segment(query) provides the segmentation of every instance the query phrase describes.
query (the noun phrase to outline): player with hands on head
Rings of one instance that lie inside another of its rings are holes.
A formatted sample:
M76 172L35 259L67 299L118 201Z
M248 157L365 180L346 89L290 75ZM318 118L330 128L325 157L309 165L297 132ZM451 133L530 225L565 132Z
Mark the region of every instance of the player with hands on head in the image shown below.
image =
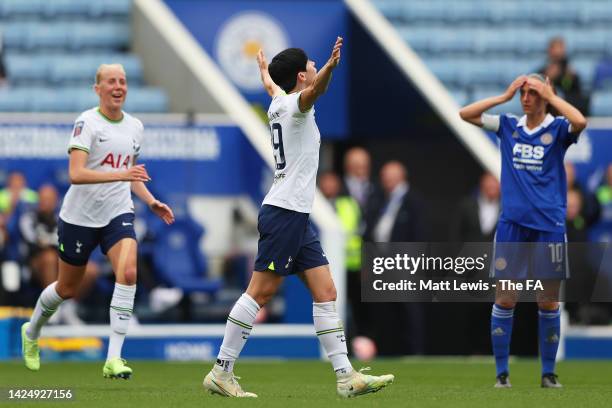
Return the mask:
M543 289L536 297L539 309L539 344L542 363L541 386L545 388L560 388L555 371L555 362L560 336L559 290L561 281L568 277L565 221L566 217L567 184L563 160L567 149L575 142L588 123L579 110L555 94L549 80L540 74L520 75L514 80L503 94L475 102L461 109L460 115L463 120L496 133L499 139L502 163L501 182L501 212L495 236L494 258L491 273L498 280L516 280L535 279L543 282ZM510 388L508 363L514 311L519 295L516 290L504 289L498 283L491 318L491 337L496 364L497 376L495 388ZM523 116L519 118L511 114L495 115L485 114L487 110L512 99L519 89ZM561 115L556 117L550 114L553 109Z
M121 357L121 351L133 311L137 274L137 243L134 228L134 207L131 196L132 192L147 204L151 210L167 224L174 222L174 215L169 206L156 199L143 183L151 180L144 164L136 164L143 138L143 126L140 121L122 110L128 90L125 69L119 64L103 64L97 70L94 89L99 97L99 106L83 112L76 120L68 147L70 187L63 201L58 221L59 267L58 280L44 289L37 302L31 320L22 326L22 348L25 364L28 369L36 371L40 368L38 340L42 328L64 300L73 297L82 280L87 262L92 251L99 245L109 259L116 277L116 282L109 310L111 331L106 362L103 368L103 377L129 379L133 371Z

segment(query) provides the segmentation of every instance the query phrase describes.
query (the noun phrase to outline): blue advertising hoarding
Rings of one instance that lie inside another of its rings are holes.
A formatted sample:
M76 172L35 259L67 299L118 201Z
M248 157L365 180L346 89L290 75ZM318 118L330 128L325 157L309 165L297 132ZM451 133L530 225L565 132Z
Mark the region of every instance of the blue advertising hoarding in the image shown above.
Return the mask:
M266 110L271 100L261 84L255 53L262 47L269 62L275 54L289 47L303 48L311 60L315 61L317 68L321 68L328 59L337 36L343 36L347 42L347 11L341 1L257 1L191 0L165 0L168 6L202 46L214 59L224 73L250 102ZM347 90L348 86L347 47L342 50L345 63L341 63L336 70L327 94L316 103L317 122L324 139L337 139L347 137L348 129Z

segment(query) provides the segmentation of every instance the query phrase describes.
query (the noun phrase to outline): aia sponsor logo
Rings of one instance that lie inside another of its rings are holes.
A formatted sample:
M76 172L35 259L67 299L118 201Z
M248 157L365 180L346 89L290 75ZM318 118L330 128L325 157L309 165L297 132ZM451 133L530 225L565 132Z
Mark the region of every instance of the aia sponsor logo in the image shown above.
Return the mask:
M132 158L131 155L122 156L121 154L115 156L113 153L109 153L104 159L101 163L101 166L110 165L111 167L116 169L121 168L129 168L130 163Z

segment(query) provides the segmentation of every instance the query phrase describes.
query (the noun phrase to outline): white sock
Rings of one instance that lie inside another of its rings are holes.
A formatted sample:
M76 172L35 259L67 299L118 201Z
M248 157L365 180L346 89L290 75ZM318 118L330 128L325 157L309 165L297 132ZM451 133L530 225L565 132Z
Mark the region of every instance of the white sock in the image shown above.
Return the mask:
M107 361L113 358L121 357L121 351L125 337L127 333L128 326L133 313L133 308L136 291L136 285L129 286L117 283L115 285L110 307L110 324L112 331L109 338L109 343L107 357Z
M217 357L216 366L226 372L232 372L235 361L246 343L251 332L253 323L260 308L256 301L252 297L244 292L232 309L227 320L223 342Z
M350 373L354 370L348 358L346 342L343 325L337 313L334 301L321 303L313 303L313 319L315 330L321 344L325 350L329 358L336 373L339 377Z
M51 316L55 313L57 309L64 300L64 299L60 297L56 290L57 280L45 288L38 299L31 318L30 320L30 324L26 332L28 338L32 340L39 338L41 329L47 322Z

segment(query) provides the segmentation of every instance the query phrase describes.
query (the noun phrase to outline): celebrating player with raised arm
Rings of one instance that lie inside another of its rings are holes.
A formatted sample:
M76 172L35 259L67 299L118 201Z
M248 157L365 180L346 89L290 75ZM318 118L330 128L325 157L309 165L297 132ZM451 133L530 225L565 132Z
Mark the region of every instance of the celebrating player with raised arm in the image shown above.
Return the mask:
M249 336L257 313L274 295L286 276L297 273L311 292L313 299L313 317L316 333L332 364L337 376L337 391L340 396L349 397L377 391L394 381L393 375L371 376L354 370L348 358L344 330L335 307L336 291L326 257L309 218L314 198L319 157L320 137L314 114L314 103L328 88L333 71L340 61L342 38L338 37L328 61L319 72L303 50L295 48L286 49L275 56L269 66L261 50L257 57L264 87L273 99L268 111L275 165L274 183L264 200L259 214L258 227L260 235L254 272L246 292L238 300L228 316L224 338L214 367L204 379L204 387L213 393L233 397L257 397L252 393L243 391L233 373L233 366Z
M495 248L492 273L495 278L509 280L542 279L544 290L538 295L539 319L539 341L542 364L541 386L547 388L561 388L555 373L555 359L560 337L559 282L568 277L565 226L567 186L563 160L568 147L575 142L587 123L583 115L574 107L555 94L548 79L537 73L516 78L503 94L479 101L462 108L459 114L463 120L495 132L499 138L502 162L501 186L502 192L502 209L495 237ZM504 289L498 284L491 319L491 336L497 371L496 388L510 388L508 361L514 308L518 299L518 292ZM511 99L519 89L524 116L520 118L510 115L490 115L483 112ZM563 116L554 117L547 111L552 107Z
M44 289L37 302L31 320L22 326L22 345L25 364L28 369L36 371L40 368L38 340L42 328L64 300L71 298L75 293L83 277L90 254L99 245L110 261L116 278L116 282L110 306L110 318L111 332L106 363L103 368L103 377L129 379L133 371L121 357L121 350L133 311L137 273L136 265L137 245L134 229L134 208L131 196L132 191L148 205L150 209L169 225L174 221L173 212L167 205L155 199L143 183L150 180L144 165L136 165L143 137L143 125L139 120L121 110L127 94L127 82L124 68L118 64L103 64L98 68L94 88L99 97L99 106L83 112L76 120L68 147L69 159L69 175L72 184L65 197L60 211L58 227L59 243L59 269L58 280Z

